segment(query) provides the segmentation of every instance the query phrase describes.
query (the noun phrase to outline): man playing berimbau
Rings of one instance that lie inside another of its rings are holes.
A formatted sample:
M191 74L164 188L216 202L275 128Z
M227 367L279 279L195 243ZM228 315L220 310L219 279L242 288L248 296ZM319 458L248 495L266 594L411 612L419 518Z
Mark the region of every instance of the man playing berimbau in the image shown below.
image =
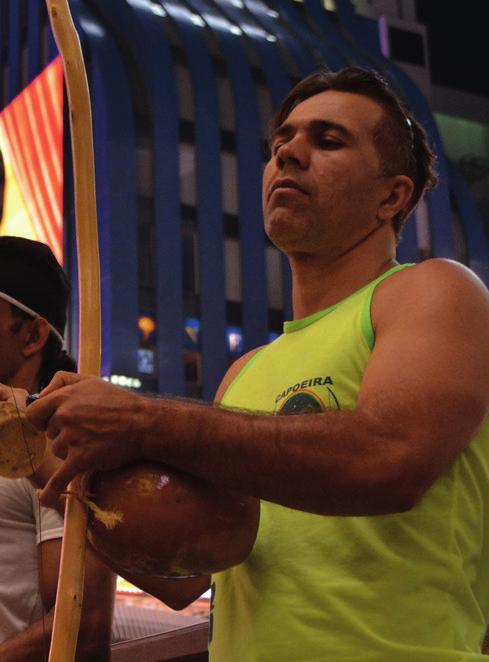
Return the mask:
M256 543L247 561L215 576L211 659L223 662L309 660L408 662L457 662L481 659L481 644L489 611L489 531L484 525L489 513L489 297L486 288L469 269L449 260L432 259L413 266L396 263L396 248L402 225L427 189L434 184L433 157L422 128L377 75L354 67L333 74L321 72L303 81L290 93L273 121L270 139L271 156L264 173L263 204L266 233L288 257L293 273L293 317L277 340L244 356L231 367L216 395L220 406L136 396L95 379L59 374L37 402L27 409L31 422L47 432L64 464L44 490L44 503L50 503L77 473L94 468L109 468L146 459L160 462L261 499L261 521ZM164 580L141 578L140 584L171 604ZM180 589L188 601L208 584L206 577Z

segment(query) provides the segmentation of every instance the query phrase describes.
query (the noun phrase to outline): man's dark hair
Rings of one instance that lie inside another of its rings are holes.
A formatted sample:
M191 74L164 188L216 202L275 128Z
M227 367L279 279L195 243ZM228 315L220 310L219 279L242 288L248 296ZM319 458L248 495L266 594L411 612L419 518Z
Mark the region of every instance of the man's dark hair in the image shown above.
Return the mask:
M348 67L335 72L321 70L307 77L295 86L284 100L271 121L269 129L269 145L277 128L281 126L295 107L307 99L322 92L331 90L358 94L371 98L381 106L385 115L374 132L374 142L380 158L382 174L386 176L406 175L413 181L414 189L407 206L392 219L393 227L398 239L406 220L416 207L425 192L436 185L438 179L435 167L436 158L429 144L425 130L416 120L408 108L389 87L387 81L377 72L358 67Z
M0 236L0 297L12 303L25 312L44 317L50 325L53 333L57 334L62 342L67 316L67 309L70 291L70 284L61 266L58 262L49 246L41 242L16 236Z
M57 371L62 370L68 372L77 372L77 365L74 359L63 349L60 340L51 332L42 350L42 361L38 376L38 385L40 390L47 386ZM21 310L14 305L10 304L11 311L15 321L10 329L13 333L17 333L20 329L23 322L35 319L34 317Z
M70 290L70 284L61 266L58 262L49 246L41 242L15 236L0 236L0 298L10 303L14 321L10 331L17 334L25 320L32 320L40 316L46 320L50 328L50 333L42 351L42 362L38 376L39 388L47 385L56 371L61 370L76 372L76 362L62 349Z

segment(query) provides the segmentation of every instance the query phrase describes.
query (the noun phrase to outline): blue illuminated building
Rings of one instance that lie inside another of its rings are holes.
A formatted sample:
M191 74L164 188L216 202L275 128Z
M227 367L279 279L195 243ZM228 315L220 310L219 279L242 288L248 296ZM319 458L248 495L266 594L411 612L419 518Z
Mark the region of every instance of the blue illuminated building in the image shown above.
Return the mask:
M260 196L266 126L275 107L295 82L322 65L333 69L352 64L376 68L386 76L424 124L438 155L441 182L408 226L398 254L402 261L416 261L434 255L464 260L489 284L489 246L482 218L468 186L454 164L449 161L428 97L430 83L426 60L426 33L413 16L401 17L384 12L379 19L371 7L384 2L297 0L73 0L71 4L86 56L93 106L102 274L103 334L103 373L139 378L144 390L211 398L230 361L279 334L283 320L291 317L289 267L263 234ZM42 2L13 0L1 4L2 106L6 104L56 56ZM71 171L66 140L65 192L66 206L65 237L66 264L72 280L76 282ZM150 340L143 340L137 322L143 314L153 319L157 327ZM72 347L77 337L77 305L75 292L70 328ZM409 8L413 3L386 3Z

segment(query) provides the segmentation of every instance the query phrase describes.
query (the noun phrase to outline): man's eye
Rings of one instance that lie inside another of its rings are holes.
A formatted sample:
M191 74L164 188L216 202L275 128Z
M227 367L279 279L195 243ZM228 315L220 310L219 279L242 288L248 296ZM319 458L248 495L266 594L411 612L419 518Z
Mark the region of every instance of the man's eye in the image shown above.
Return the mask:
M320 146L320 147L326 149L332 149L330 150L342 148L341 147L343 146L342 142L333 138L322 138L318 141Z

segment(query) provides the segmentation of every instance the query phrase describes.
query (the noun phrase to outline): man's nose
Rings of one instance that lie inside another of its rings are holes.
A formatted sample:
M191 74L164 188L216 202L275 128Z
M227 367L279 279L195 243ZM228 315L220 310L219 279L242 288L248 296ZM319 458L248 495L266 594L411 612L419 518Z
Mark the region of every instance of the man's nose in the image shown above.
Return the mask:
M279 167L283 167L286 165L291 165L300 168L306 168L309 162L309 152L306 140L305 139L296 135L295 137L285 142L279 146L276 152L276 156Z

